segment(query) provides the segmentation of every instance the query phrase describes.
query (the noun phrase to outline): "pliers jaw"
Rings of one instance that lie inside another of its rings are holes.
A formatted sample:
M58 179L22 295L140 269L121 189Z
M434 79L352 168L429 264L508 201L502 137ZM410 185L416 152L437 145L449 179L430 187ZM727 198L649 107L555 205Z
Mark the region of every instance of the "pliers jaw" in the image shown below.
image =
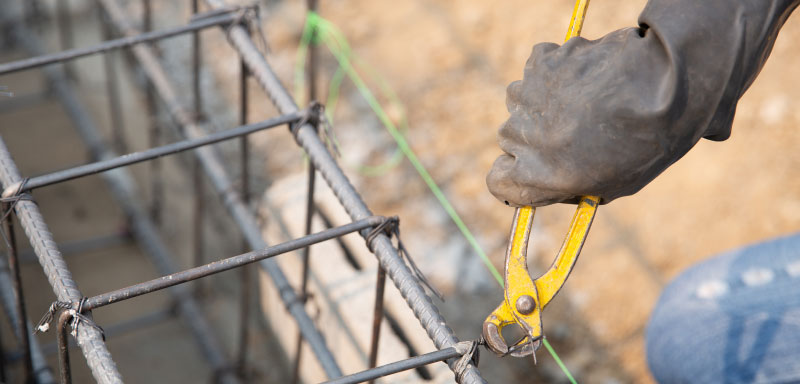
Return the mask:
M515 215L505 262L505 279L504 300L487 318L483 324L483 335L489 349L501 356L510 355L520 357L533 354L540 346L543 336L541 311L559 291L568 277L576 261L589 230L599 201L599 197L585 196L581 200L574 216L566 239L558 255L548 271L534 281L529 274L527 267L527 247L535 209L531 207L518 208ZM508 346L502 335L502 329L506 326L514 323L521 327L527 335L514 345Z
M541 345L542 334L541 329L541 319L537 322L538 328L535 326L530 329L523 328L526 334L522 339L511 345L507 344L502 334L502 329L506 326L513 324L520 324L507 309L504 301L486 320L483 324L482 332L488 348L496 354L500 356L510 355L516 357L523 357L533 354ZM541 312L537 307L536 313L540 316Z

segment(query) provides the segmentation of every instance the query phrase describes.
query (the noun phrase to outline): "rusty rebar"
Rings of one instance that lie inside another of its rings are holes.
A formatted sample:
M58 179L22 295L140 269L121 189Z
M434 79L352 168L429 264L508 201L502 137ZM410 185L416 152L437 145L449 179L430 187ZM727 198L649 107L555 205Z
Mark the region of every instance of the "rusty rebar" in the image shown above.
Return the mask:
M374 253L389 277L400 292L436 347L444 349L457 344L458 340L424 290L417 279L408 268L387 236L380 234L373 241ZM352 219L358 219L372 215L372 213L331 155L311 124L305 124L292 130L298 143L302 147ZM281 113L297 111L298 107L289 93L278 78L245 29L239 26L232 26L225 29L229 42L244 59L253 77L267 94L273 103ZM457 378L462 383L485 383L475 365L468 364ZM204 0L213 8L220 8L225 4L222 0ZM448 364L454 371L456 362L451 359ZM361 235L366 238L368 232L362 230Z
M371 339L370 352L368 364L368 368L375 368L377 363L378 349L379 344L381 323L383 318L384 306L384 297L386 273L379 265L377 271L375 294L375 301L373 315L372 332Z
M2 235L6 243L8 259L8 263L11 273L16 303L16 311L18 315L15 321L17 321L17 327L20 331L20 345L23 351L24 371L25 382L30 382L33 377L33 365L32 361L30 333L28 327L28 320L24 296L22 280L20 272L13 221L12 203L7 203L3 205L3 212L7 212L3 224L4 230Z

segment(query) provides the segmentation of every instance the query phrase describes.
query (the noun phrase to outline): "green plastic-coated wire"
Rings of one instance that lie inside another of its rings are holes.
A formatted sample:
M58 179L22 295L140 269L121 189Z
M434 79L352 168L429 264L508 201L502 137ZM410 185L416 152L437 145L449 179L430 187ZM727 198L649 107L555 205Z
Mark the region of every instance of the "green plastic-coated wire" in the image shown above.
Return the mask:
M332 81L336 91L334 97L329 93L329 102L333 102L334 107L338 100L338 92L344 73L352 81L361 95L396 142L398 147L418 173L465 238L478 255L502 288L504 284L503 278L491 262L474 236L463 221L460 216L411 148L406 138L390 118L363 79L351 64L353 55L347 42L340 30L332 23L313 12L308 12L300 47L297 54L298 65L295 66L295 83L297 87L296 94L304 95L302 86L304 77L303 68L308 47L313 36L326 45L339 63L339 67ZM572 384L578 383L548 341L543 337L543 344ZM381 88L392 97L396 98L388 85L385 81L381 81Z
M565 374L572 384L577 384L577 382L571 374L567 367L562 361L553 348L549 343L546 338L542 338L542 342L548 351L552 356L558 365Z

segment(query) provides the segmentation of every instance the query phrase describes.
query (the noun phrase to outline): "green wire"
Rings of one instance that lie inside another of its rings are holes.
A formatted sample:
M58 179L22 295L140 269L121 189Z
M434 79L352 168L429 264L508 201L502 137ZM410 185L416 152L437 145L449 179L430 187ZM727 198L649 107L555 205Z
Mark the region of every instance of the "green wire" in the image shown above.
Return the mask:
M341 68L345 71L360 93L397 143L398 147L408 159L453 221L490 270L499 284L503 287L503 280L500 274L490 261L475 238L441 190L410 147L406 139L399 131L361 77L353 68L349 59L340 47L343 43L340 32L328 22L315 14L310 14L309 18L319 18L317 23L325 33L321 33L323 41L328 47L337 59Z
M577 384L577 382L571 374L567 367L562 361L553 348L549 343L546 338L542 338L542 342L548 351L552 356L558 365L565 374L572 384Z
M304 66L309 45L318 42L319 36L324 33L324 28L319 25L320 17L308 17L302 35L295 62L294 73L294 79L296 100L297 104L305 104L305 81ZM326 117L332 125L339 97L341 84L346 73L339 67L330 81L328 96L326 104ZM398 149L393 152L391 157L382 164L376 166L364 165L358 165L354 166L360 174L370 177L380 176L399 165L403 158L403 153ZM403 105L386 81L367 65L361 65L370 71L374 80L376 79L385 96L395 105ZM349 46L344 38L340 36L337 41L347 56L351 58L351 52ZM402 114L400 131L404 133L408 130L407 117ZM315 38L314 31L318 31ZM336 141L335 137L331 139Z
M334 108L338 100L338 92L342 81L343 73L347 75L376 115L396 142L398 147L419 174L465 238L479 256L501 287L505 286L503 278L491 262L474 236L413 151L405 137L390 118L362 78L352 66L351 61L352 54L349 45L341 32L337 27L314 12L308 12L300 48L297 55L298 63L295 67L295 84L301 84L304 78L302 65L305 61L308 46L311 42L312 31L317 30L316 39L321 39L338 61L339 67L331 83L337 89L334 97L329 93L328 101L333 103ZM543 344L572 384L578 383L549 343L546 338L542 338ZM377 76L372 76L380 79L381 88L393 102L398 99L387 83ZM403 125L407 124L404 118Z

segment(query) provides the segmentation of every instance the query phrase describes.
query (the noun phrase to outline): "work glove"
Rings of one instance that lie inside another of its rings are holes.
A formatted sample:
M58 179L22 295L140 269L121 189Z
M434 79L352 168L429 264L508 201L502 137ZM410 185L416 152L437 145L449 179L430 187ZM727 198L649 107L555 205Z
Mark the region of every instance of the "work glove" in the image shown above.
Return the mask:
M724 140L729 137L736 104L764 65L780 29L800 0L650 0L639 17L639 27L617 30L593 42L576 36L561 46L550 43L537 44L525 66L523 80L512 83L507 90L507 107L511 117L499 128L498 139L504 153L495 162L487 178L488 190L506 204L541 206L561 202L573 202L583 195L601 196L603 204L637 192L685 154L702 138Z

